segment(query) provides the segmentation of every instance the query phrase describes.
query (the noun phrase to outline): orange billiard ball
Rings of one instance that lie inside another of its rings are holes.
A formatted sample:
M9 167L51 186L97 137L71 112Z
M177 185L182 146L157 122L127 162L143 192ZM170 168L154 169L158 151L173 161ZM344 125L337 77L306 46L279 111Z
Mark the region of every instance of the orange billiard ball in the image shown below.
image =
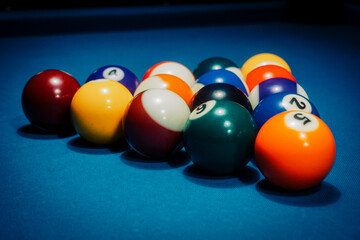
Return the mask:
M83 85L75 94L71 103L71 116L73 125L80 136L87 141L92 143L101 145L110 144L123 138L123 130L122 123L126 108L133 98L132 94L127 88L117 81L103 79L90 81Z
M166 74L157 74L159 75L155 75L143 80L137 88L134 94L134 96L136 96L140 93L149 89L166 89L171 91L177 94L178 95L189 105L191 100L193 96L193 92L188 84L178 77L172 75Z
M314 186L320 183L327 175L330 171L334 163L336 149L334 138L328 126L319 118L312 114L301 111L290 111L278 114L268 120L262 127L258 133L255 143L255 160L258 167L261 172L270 182L279 187L290 190L303 190Z
M196 79L195 78L193 74L187 67L180 63L172 61L165 61L163 62L157 63L147 70L143 77L143 81L144 80L152 76L160 74L169 74L178 77L188 84L190 87L194 84Z
M288 70L281 66L275 65L264 65L266 66L261 66L256 68L248 73L245 79L245 81L250 93L253 89L253 88L262 82L273 78L285 78L290 80L296 82L296 79L294 77Z

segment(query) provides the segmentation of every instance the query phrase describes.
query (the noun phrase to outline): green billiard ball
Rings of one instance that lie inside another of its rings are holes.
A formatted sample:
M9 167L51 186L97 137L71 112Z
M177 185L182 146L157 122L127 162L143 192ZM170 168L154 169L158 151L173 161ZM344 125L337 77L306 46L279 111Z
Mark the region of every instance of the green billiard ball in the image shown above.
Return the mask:
M220 175L228 175L236 173L240 169L248 163L253 153L254 142L256 137L257 131L256 125L251 115L247 109L235 102L227 100L210 100L198 106L190 115L184 130L184 145L186 150L189 155L192 162L203 170L211 174Z
M226 58L222 57L213 57L204 60L198 64L197 68L193 71L193 73L196 79L197 79L202 75L207 72L213 70L225 69L229 67L234 67L238 68L238 66L232 61Z

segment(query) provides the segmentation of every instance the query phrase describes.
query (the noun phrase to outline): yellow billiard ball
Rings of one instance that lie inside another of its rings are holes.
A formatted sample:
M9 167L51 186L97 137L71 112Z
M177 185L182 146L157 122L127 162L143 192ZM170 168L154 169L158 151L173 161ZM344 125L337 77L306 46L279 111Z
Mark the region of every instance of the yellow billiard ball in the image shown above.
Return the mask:
M133 96L127 88L121 84L113 80L108 80L103 79L99 80L91 81L83 85L75 94L71 103L71 116L73 125L79 135L84 139L95 144L103 145L112 143L123 138L123 132L122 121L127 106L133 98Z
M241 68L241 72L242 72L244 77L246 78L247 74L257 67L268 65L277 65L282 67L289 71L291 74L291 70L289 66L285 60L278 56L274 54L270 53L261 53L255 55L251 57L245 62Z

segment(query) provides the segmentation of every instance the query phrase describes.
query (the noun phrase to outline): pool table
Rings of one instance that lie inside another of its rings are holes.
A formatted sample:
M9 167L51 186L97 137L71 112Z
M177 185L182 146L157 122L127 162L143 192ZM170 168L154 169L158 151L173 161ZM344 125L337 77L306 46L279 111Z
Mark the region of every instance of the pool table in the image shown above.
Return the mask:
M312 24L286 20L283 4L257 3L239 3L208 5L132 7L0 12L0 66L1 70L0 107L1 112L0 137L0 239L297 239L360 239L360 133L359 80L360 26L352 23ZM92 146L75 134L47 134L31 126L22 111L21 102L22 90L31 76L45 69L60 69L72 74L82 85L92 71L101 66L109 64L123 65L131 70L141 79L148 68L161 61L170 60L179 62L193 70L199 62L209 57L218 56L229 58L240 66L251 56L262 52L270 52L281 56L289 64L296 79L305 90L334 135L337 148L335 163L330 173L320 185L305 191L297 192L283 191L273 186L265 179L252 161L237 175L232 177L212 177L198 170L183 150L172 158L164 160L142 158L125 144L116 144L108 147Z

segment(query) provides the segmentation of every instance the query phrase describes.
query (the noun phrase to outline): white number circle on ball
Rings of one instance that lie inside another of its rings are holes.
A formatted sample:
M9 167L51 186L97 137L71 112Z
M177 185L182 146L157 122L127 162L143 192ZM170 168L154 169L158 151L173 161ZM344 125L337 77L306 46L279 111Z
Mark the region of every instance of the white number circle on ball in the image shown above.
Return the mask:
M103 72L103 76L106 80L107 79L118 81L120 81L124 78L125 74L124 71L119 68L115 67L108 67L110 68L106 68Z
M216 102L215 100L212 100L208 101L199 105L198 107L193 110L189 117L190 120L194 120L199 118L203 116L207 113L215 106Z
M307 99L301 96L293 94L289 94L283 97L281 104L287 111L296 110L300 110L311 113L312 109L311 105Z
M307 132L313 131L317 129L319 125L319 121L317 120L315 116L309 113L301 111L294 111L285 115L285 124L290 128L298 131Z

